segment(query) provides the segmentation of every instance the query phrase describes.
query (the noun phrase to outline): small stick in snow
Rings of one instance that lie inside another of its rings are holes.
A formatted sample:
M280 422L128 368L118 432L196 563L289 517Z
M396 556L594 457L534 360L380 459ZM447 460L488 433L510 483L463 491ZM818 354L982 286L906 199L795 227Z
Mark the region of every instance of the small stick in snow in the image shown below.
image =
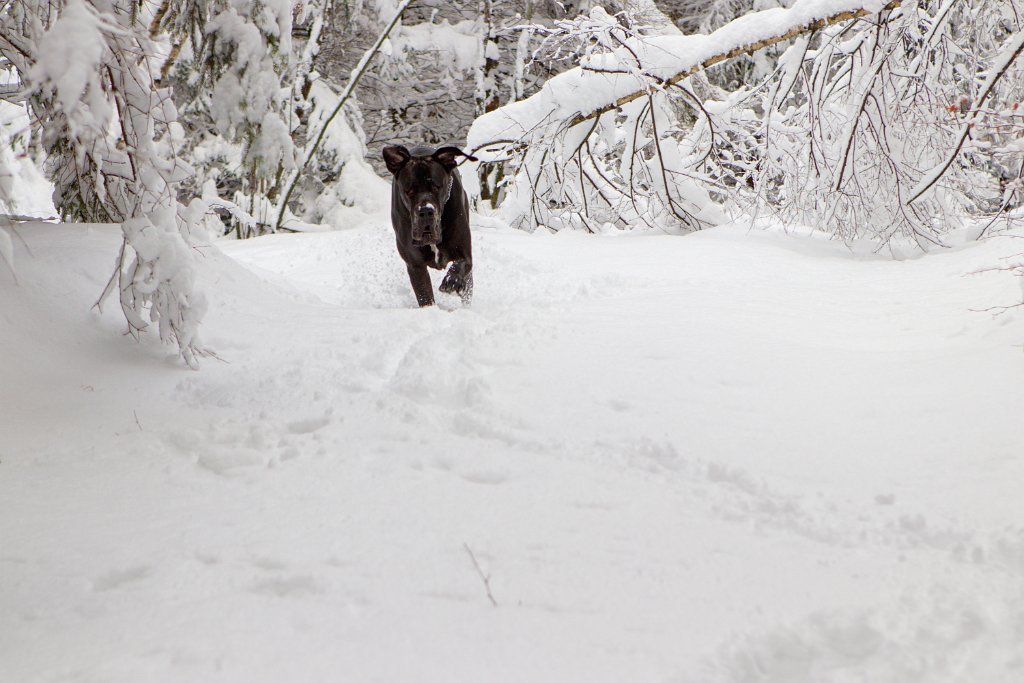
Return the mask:
M140 422L136 411L133 410L133 414L135 419L135 421L140 431L143 431L143 429Z
M489 582L490 576L485 574L479 564L473 552L466 542L462 545L469 556L474 566L484 585L488 599L494 607L499 606L492 594Z

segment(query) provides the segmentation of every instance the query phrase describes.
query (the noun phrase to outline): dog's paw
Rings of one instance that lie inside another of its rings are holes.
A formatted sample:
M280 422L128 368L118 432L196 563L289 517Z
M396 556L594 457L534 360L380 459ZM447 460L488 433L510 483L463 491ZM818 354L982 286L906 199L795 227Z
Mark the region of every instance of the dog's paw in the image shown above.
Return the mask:
M449 271L443 279L439 287L439 291L448 294L452 294L461 293L466 287L466 283L463 278Z
M468 278L449 270L446 274L439 287L439 292L458 295L464 305L469 304L472 298L473 286L472 274Z

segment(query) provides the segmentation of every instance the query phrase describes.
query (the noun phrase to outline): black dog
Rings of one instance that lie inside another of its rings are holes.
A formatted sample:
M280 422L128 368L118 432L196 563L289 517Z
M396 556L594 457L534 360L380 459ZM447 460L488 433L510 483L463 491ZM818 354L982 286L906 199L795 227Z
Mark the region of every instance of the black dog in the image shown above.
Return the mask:
M473 289L471 243L468 200L457 168L456 157L463 156L470 160L477 160L455 147L430 148L416 147L411 152L402 146L391 146L383 148L383 157L390 172L394 175L391 214L399 254L406 264L411 284L420 307L434 304L432 285L426 268L442 269L452 263L440 286L441 292L458 294L464 303L469 303Z

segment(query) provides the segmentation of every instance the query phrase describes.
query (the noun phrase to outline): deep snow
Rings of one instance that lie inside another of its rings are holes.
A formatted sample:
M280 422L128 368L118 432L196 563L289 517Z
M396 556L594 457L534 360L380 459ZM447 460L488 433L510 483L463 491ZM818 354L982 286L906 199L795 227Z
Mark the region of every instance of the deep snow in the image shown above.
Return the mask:
M211 302L203 337L220 356L193 373L153 338L125 338L115 301L102 316L88 310L104 284L118 246L116 228L24 225L15 244L19 284L0 273L0 681L131 681L434 681L927 682L1016 683L1024 679L1024 354L1024 310L995 316L970 310L1020 301L1019 281L1004 272L970 275L1024 250L1022 241L1005 236L902 262L808 236L724 228L684 237L548 235L475 228L476 296L472 308L417 310L385 218L346 231L220 243L225 255L207 249L203 281Z

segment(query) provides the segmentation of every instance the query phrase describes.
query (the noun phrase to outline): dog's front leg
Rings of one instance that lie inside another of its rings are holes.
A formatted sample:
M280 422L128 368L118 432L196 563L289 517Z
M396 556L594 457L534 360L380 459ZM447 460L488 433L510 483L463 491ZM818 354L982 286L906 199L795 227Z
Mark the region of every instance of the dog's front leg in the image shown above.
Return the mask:
M418 266L407 264L408 275L418 303L420 307L430 306L434 304L434 299L431 281L426 267L422 265Z
M472 297L473 286L472 267L472 260L469 258L463 258L454 261L447 272L439 288L441 292L458 294L464 303L469 303Z

